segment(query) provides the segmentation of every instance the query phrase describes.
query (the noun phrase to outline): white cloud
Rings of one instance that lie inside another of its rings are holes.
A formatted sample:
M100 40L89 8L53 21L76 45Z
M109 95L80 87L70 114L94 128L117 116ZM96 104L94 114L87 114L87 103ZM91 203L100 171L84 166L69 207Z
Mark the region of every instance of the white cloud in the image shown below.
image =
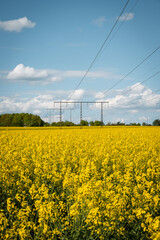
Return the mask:
M160 103L160 95L153 93L152 90L139 83L137 83L135 84L128 88L128 87L120 94L119 94L114 97L105 99L105 95L102 99L101 97L101 101L108 101L109 103L109 108L112 109L116 108L121 109L127 109L132 111L132 113L136 113L135 111L138 109L150 108L155 107ZM95 92L95 97L99 96L100 99L100 97L101 92L97 92L96 94ZM101 96L103 96L103 92L102 94ZM108 107L107 104L106 107ZM123 93L124 91L124 95ZM125 93L126 91L126 95Z
M95 95L95 99L103 99L105 96L103 92L96 92Z
M141 116L140 118L139 116L139 120L143 122L149 121L147 120L149 119L145 116Z
M45 70L41 71L37 71L33 68L28 66L26 67L22 64L17 65L10 73L9 73L7 77L9 78L7 79L27 79L32 78L30 79L39 78L43 78L48 76L47 71Z
M63 80L66 78L81 78L85 75L86 71L72 70L65 71L61 70L39 69L33 69L35 68L28 66L24 66L23 64L19 64L11 71L10 71L6 77L10 80L27 82L33 84L39 83L44 84L49 84L54 82L58 82ZM87 77L90 78L95 79L99 78L100 79L104 79L108 80L113 79L119 80L122 76L109 71L92 71L87 74ZM4 77L5 79L5 75L4 73Z
M135 84L130 87L129 90L133 93L138 93L142 92L145 88L145 86L138 82L138 83Z
M92 21L93 24L99 27L102 27L107 20L104 16L102 16L98 18L93 20Z
M134 18L134 14L132 13L126 13L120 17L119 20L120 21L129 21L133 19Z
M39 100L45 101L48 100L46 101L53 100L53 96L51 95L41 95L37 96L38 101Z
M128 112L133 114L138 113L138 110L136 110L132 109L134 110L128 110L130 111Z
M5 97L7 96L0 97L0 115L1 113L12 112L30 112L36 114L43 114L46 109L51 108L59 108L59 103L55 103L55 101L59 101L61 100L63 96L62 107L65 109L70 108L74 108L74 103L63 104L63 100L64 101L66 102L68 98L72 91L68 90L69 91L59 90L57 91L52 91L52 93L48 94L40 94L34 97L26 97L28 98L18 96L10 97ZM78 89L75 93L72 100L70 100L70 102L74 102L74 100L78 100L82 98L86 92L85 91L84 89Z
M23 28L31 28L35 27L36 24L28 19L27 17L22 17L24 18L21 18L13 20L4 21L0 21L0 29L2 29L6 31L11 31L9 32L13 31L18 32L22 31Z
M37 114L41 114L41 111L39 110L34 110L33 113L34 114L39 115Z
M110 98L103 98L96 100L100 101L110 102L103 105L105 122L112 121L110 122L119 121L123 122L123 120L130 122L142 121L142 122L147 120L144 110L147 110L147 115L153 114L153 120L156 119L155 114L160 103L160 93L159 95L152 92L151 89L142 86L140 92L140 88L136 90L128 92L126 95L118 94L117 96ZM63 101L67 101L68 98L72 92L71 90L59 90L57 91L50 91L50 93L46 92L33 97L22 97L18 96L12 97L0 97L0 114L10 112L8 113L17 112L26 112L40 115L43 118L49 116L47 110L49 108L54 108L58 109L53 114L59 114L59 103L55 104L55 101L59 101L63 99L62 104L62 109L67 109L74 108L73 115L75 121L79 121L79 107L78 103L75 107L74 103L63 103ZM87 105L84 105L83 112L83 116L84 118L92 116L92 120L99 119L100 117L100 110L101 106L100 102L95 104L90 104L87 111ZM86 101L88 96L93 97L99 92L87 91L83 89L77 89L71 101L73 102L76 100L82 100L84 97ZM64 111L64 118L62 119L69 118L68 111ZM75 112L78 114L75 116ZM148 95L145 93L148 92ZM144 114L141 113L144 112Z
M117 118L113 121L115 121L115 123L120 122L121 123L125 123L126 121L126 119L122 118Z
M59 77L54 76L47 70L35 70L34 68L27 66L26 67L22 64L19 64L7 75L7 79L18 81L29 81L29 83L34 83L32 84L38 83L47 84L55 82L57 82L61 81L61 78Z
M26 98L16 98L6 97L0 101L0 112L22 112L43 113L41 112L45 110L44 109L50 108L52 107L53 109L54 102L53 97L50 96L44 100L42 96L36 96L38 97Z
M95 78L112 79L118 79L122 78L122 76L109 71L90 71L87 75L87 77L91 78ZM69 70L71 71L67 70L69 71L55 71L55 73L61 77L65 78L68 77L77 77L82 78L86 73L86 71L74 70Z
M72 99L76 100L81 99L82 99L85 93L85 90L83 89L79 89L75 91L72 97Z
M63 101L67 101L68 98L71 93L71 91L66 91L62 90L60 91L54 91L50 94L39 94L38 96L26 98L17 96L18 97L5 97L7 96L0 97L0 114L10 112L30 112L36 114L43 115L46 110L46 109L51 108L59 108L59 103L55 103L55 101L59 101L63 96ZM74 100L78 100L82 98L83 97L85 93L85 89L78 89L75 93L72 100L70 100L70 102L74 102ZM70 103L66 104L67 103L62 103L62 107L65 109L70 108L74 108L74 104Z

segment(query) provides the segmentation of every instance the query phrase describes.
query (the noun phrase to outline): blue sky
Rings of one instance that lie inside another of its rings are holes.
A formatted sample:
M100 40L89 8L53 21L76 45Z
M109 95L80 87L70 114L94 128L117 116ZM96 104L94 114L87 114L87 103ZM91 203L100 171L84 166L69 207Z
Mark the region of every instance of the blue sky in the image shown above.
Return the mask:
M113 86L160 45L160 33L159 29L160 19L160 0L130 0L128 4L101 53L96 60L91 69L76 91L75 90L109 33L127 1L109 0L58 0L30 0L26 1L22 0L0 0L0 105L0 114L6 113L27 112L40 115L46 121L59 121L59 114L58 110L50 111L46 108L59 108L59 104L55 105L53 101L65 101L69 99L73 101L105 101L110 103L104 104L104 122L115 122L119 121L128 123L133 122L147 122L152 123L154 119L160 118L160 86L159 82L160 76L160 49L155 52L149 59L132 73L113 88ZM100 105L87 105L83 104L83 119L89 120L100 120ZM79 122L79 105L67 104L63 104L63 120L70 120L70 112L66 110L72 107L72 121ZM155 77L151 77L156 73ZM113 89L108 92L111 87Z

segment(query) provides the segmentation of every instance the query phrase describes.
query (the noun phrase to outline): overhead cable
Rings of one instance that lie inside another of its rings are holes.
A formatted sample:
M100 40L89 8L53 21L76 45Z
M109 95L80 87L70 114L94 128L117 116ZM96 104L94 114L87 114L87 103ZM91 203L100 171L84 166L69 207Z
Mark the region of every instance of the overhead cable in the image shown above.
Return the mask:
M75 92L79 87L89 72L96 60L102 51L106 43L114 29L123 13L127 6L130 0L127 0L127 1L120 14L116 20L114 24L106 38L102 45L97 53L95 57L91 63L89 67L82 78L73 92L71 96L69 96L67 100L70 100L73 96Z
M160 73L160 69L159 71L155 73L151 76L144 80L140 82L136 85L132 87L121 94L123 95L136 88L141 84L149 80L155 76Z
M109 89L103 93L105 95L106 94L121 82L132 73L139 67L148 59L157 51L160 49L160 46L159 46L153 51L144 59L130 71L121 79Z
M137 0L134 5L130 8L129 12L125 14L127 15L124 16L124 21L121 21L121 23L110 39L106 45L105 46L104 51L108 46L109 44L113 39L120 29L125 22L126 22L129 15L133 10L136 6L140 0ZM100 58L100 55L99 56Z

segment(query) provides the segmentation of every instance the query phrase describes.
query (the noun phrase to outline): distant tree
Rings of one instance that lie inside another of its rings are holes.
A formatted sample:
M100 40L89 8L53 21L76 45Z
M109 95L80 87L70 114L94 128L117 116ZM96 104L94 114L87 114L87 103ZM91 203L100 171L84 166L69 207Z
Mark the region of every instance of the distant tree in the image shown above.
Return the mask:
M24 126L31 126L32 125L31 120L31 118L32 114L30 114L26 113L26 115L25 113L23 118Z
M45 122L44 125L44 127L47 127L51 125L47 122Z
M152 124L155 126L160 126L160 119L155 119Z
M90 126L94 126L94 121L91 121L89 122Z
M69 121L65 121L64 124L64 126L75 126L75 124L74 123Z
M121 126L126 124L124 123L119 121L116 123L117 126Z
M80 125L83 126L88 126L89 125L88 121L84 120L81 120Z
M15 126L23 126L23 119L21 114L16 114L13 116L12 125Z
M13 119L13 115L11 114L6 114L7 118L6 116L6 126L11 126L12 124Z
M94 126L100 126L105 124L101 123L102 122L97 120L94 122Z
M51 125L52 126L57 126L57 123L56 122L52 122Z
M0 126L42 126L44 125L44 121L39 117L41 116L25 113L16 113L12 114L4 114L0 115Z
M143 121L142 126L150 126L152 125L145 122L144 123Z
M0 126L12 126L13 116L13 114L2 114L4 115L0 115Z
M141 124L139 123L130 123L130 126L141 126Z
M32 115L31 120L31 126L43 126L44 125L44 121L39 117L41 116L36 115Z
M65 122L61 121L57 122L54 122L50 125L54 126L58 126L56 127L61 126L65 126Z

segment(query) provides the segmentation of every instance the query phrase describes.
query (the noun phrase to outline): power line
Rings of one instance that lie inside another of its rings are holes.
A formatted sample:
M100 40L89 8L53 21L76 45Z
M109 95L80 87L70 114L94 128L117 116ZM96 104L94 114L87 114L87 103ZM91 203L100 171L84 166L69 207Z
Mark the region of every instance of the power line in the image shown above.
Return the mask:
M145 77L147 75L158 67L160 66L160 64L157 65L153 67L148 71L144 73L137 77L140 78ZM130 83L135 83L135 79L131 80L130 79ZM123 95L123 92L122 93Z
M160 90L159 88L158 90L154 90L153 92L159 92Z
M160 98L160 94L159 96L151 97L153 98L147 99L148 102L149 101L151 101L155 99ZM142 101L147 101L145 100Z
M101 106L101 125L103 125L103 109L104 105L103 104L109 103L105 101L98 101L100 102L92 101L74 101L74 105L75 104L80 104L80 124L82 120L82 110L83 104L95 104L99 103ZM59 116L60 114L59 120L60 118L60 122L62 122L62 104L64 103L68 104L73 103L72 101L56 101L53 103L58 103L59 105L59 109L60 113Z
M151 101L158 98L160 99L160 95L158 96L157 96L150 98L146 100L145 99L141 101L146 101L144 102L149 101ZM148 112L148 110L151 111L151 110L155 111L156 108L154 108L154 110L152 105L152 109L146 109L140 110L141 113L147 110ZM158 108L157 109L158 111Z
M160 73L160 69L159 71L153 74L153 75L142 81L133 87L132 87L121 94L123 95L136 88L141 84L149 80L155 76Z
M140 101L146 102L147 101L151 101L156 99L160 99L160 95L158 96L157 96L147 99L143 99ZM119 106L124 106L124 104L120 104L117 106L118 107L113 109L119 109ZM125 107L124 109L128 110L126 109L129 109Z
M120 18L128 4L130 0L127 0L127 1L121 12L119 16L116 20L114 24L106 38L99 50L95 57L91 63L89 67L80 81L70 97L69 96L67 100L70 100L73 96L75 92L79 87L89 72L96 60L102 51L106 43L114 29L118 22Z
M145 102L150 101L157 99L160 99L160 95L156 96L158 95L154 96L153 96L148 99L141 99L141 102ZM126 108L126 106L124 106L124 103L119 103L121 104L117 104L119 105L115 108L113 109L119 109L119 107L123 106L125 107L124 108L122 108L127 110L128 108L129 107ZM160 91L160 89L157 90L153 92L157 92ZM157 73L153 75L159 74ZM111 101L111 99L108 100ZM137 105L136 108L138 107Z
M136 6L140 0L137 0L133 6L131 7L129 11L124 18L124 22L123 20L120 25L116 31L115 32L110 39L110 41L109 41L107 45L106 43L104 50L108 47L109 44L118 32L122 26L126 21L131 11L133 11L133 10ZM100 57L100 56L102 53L98 56Z
M160 73L160 70L158 71L151 76L139 83L135 86L129 89L120 95L122 96L128 92L134 89L140 85L141 84L149 80L155 76ZM149 99L145 100L141 100L144 101L151 101L155 99L160 98L160 94L159 96L153 97ZM123 102L122 104L118 104L117 108L118 106L118 108L125 105L124 104ZM155 91L160 91L159 89ZM114 109L116 109L115 107ZM125 107L126 109L126 106Z
M130 71L121 79L108 90L103 93L104 95L114 88L116 86L127 77L132 73L139 67L148 59L157 51L160 49L160 46L159 46L153 51L144 59Z
M121 96L125 96L123 95L125 94L132 90L136 88L141 84L149 80L154 77L158 74L160 73L160 70L158 71L146 79L142 81L133 87L132 87L124 92L122 92ZM119 104L120 106L125 104ZM160 96L158 97L155 98L159 98ZM158 89L157 91L159 91ZM116 96L115 95L115 97L116 97ZM151 100L152 100L152 99L151 98Z

